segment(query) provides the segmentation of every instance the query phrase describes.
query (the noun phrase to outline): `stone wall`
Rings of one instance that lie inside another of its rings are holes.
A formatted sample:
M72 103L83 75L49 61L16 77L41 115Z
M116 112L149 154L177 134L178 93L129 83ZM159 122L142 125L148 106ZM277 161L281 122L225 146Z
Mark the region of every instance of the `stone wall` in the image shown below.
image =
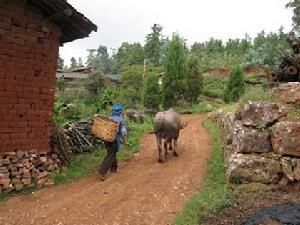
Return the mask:
M227 112L223 110L219 110L210 114L210 118L217 123L222 130L224 135L224 163L226 171L226 176L229 182L234 183L258 182L267 184L280 182L280 180L285 179L289 182L296 182L300 181L300 122L293 122L281 121L287 114L286 107L274 103L252 102L248 102L244 107L236 113Z
M14 190L18 191L26 187L43 186L52 183L50 179L51 173L56 170L60 162L57 155L44 152L29 151L27 152L19 151L17 152L8 152L0 156L0 193L5 192L9 192Z

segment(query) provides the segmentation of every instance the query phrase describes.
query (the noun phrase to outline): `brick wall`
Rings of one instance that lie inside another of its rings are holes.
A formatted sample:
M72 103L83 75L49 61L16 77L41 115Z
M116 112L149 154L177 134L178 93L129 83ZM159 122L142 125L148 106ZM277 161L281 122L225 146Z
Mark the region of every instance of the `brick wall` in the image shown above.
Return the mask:
M49 151L49 143L50 131L49 122L52 118L54 101L56 76L55 77L59 45L59 38L61 34L61 29L52 22L45 19L39 9L26 5L26 1L16 0L5 0L0 2L0 154L6 152L36 150L42 152Z

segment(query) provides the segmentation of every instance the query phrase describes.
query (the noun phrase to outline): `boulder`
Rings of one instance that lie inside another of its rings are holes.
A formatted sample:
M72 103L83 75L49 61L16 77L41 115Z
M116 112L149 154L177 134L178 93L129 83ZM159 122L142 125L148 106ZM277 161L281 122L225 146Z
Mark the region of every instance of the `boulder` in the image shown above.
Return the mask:
M279 154L283 156L293 156L300 157L300 122L279 122L272 127L271 139L274 152Z
M271 138L268 130L259 130L251 128L244 127L241 121L236 121L234 125L233 132L234 133L232 143L235 152L240 153L266 153L272 151Z
M282 168L282 173L287 177L289 181L294 181L295 179L295 178L292 162L291 158L290 158L285 157L280 159L280 163Z
M273 94L274 98L283 103L291 103L293 104L300 105L300 83L298 82L291 82L282 84L278 87L273 89Z
M279 105L275 103L259 102L255 102L249 101L248 103L244 105L244 106L239 113L240 116L242 121L243 125L254 128L263 129L271 126L277 121L281 118L287 115L287 111L283 106L279 106Z
M300 159L294 159L292 160L294 165L293 164L294 168L294 174L295 180L300 181Z
M244 183L255 182L267 184L274 183L278 182L278 174L282 173L281 169L280 162L272 157L272 155L270 154L264 156L255 154L245 154L235 153L230 155L226 160L225 158L226 176L230 183Z

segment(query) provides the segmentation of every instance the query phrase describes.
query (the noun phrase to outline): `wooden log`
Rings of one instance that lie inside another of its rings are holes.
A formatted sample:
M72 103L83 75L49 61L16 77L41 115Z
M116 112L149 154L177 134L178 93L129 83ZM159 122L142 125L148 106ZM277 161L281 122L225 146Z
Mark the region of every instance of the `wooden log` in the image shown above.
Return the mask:
M296 66L291 65L287 67L285 71L287 75L294 76L298 74L298 70Z

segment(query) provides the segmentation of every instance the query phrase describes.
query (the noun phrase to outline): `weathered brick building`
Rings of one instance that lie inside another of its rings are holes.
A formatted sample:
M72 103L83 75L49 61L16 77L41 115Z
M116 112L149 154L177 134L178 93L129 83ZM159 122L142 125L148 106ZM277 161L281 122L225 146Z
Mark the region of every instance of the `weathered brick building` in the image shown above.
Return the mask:
M0 156L2 155L2 159L0 158L0 194L1 192L1 179L4 175L1 176L1 169L9 157L3 157L8 151L14 158L14 152L18 152L21 159L21 152L41 152L44 154L49 151L50 145L50 122L52 118L55 92L56 76L56 69L59 47L63 43L88 36L92 31L96 31L97 27L64 0L0 0Z
M48 151L49 147L49 122L52 118L53 110L55 85L56 81L56 68L59 46L62 43L84 37L97 27L90 22L63 0L48 1L32 0L6 0L0 2L0 102L1 106L0 111L0 152L37 149L39 151ZM67 13L74 13L73 16L68 17Z

